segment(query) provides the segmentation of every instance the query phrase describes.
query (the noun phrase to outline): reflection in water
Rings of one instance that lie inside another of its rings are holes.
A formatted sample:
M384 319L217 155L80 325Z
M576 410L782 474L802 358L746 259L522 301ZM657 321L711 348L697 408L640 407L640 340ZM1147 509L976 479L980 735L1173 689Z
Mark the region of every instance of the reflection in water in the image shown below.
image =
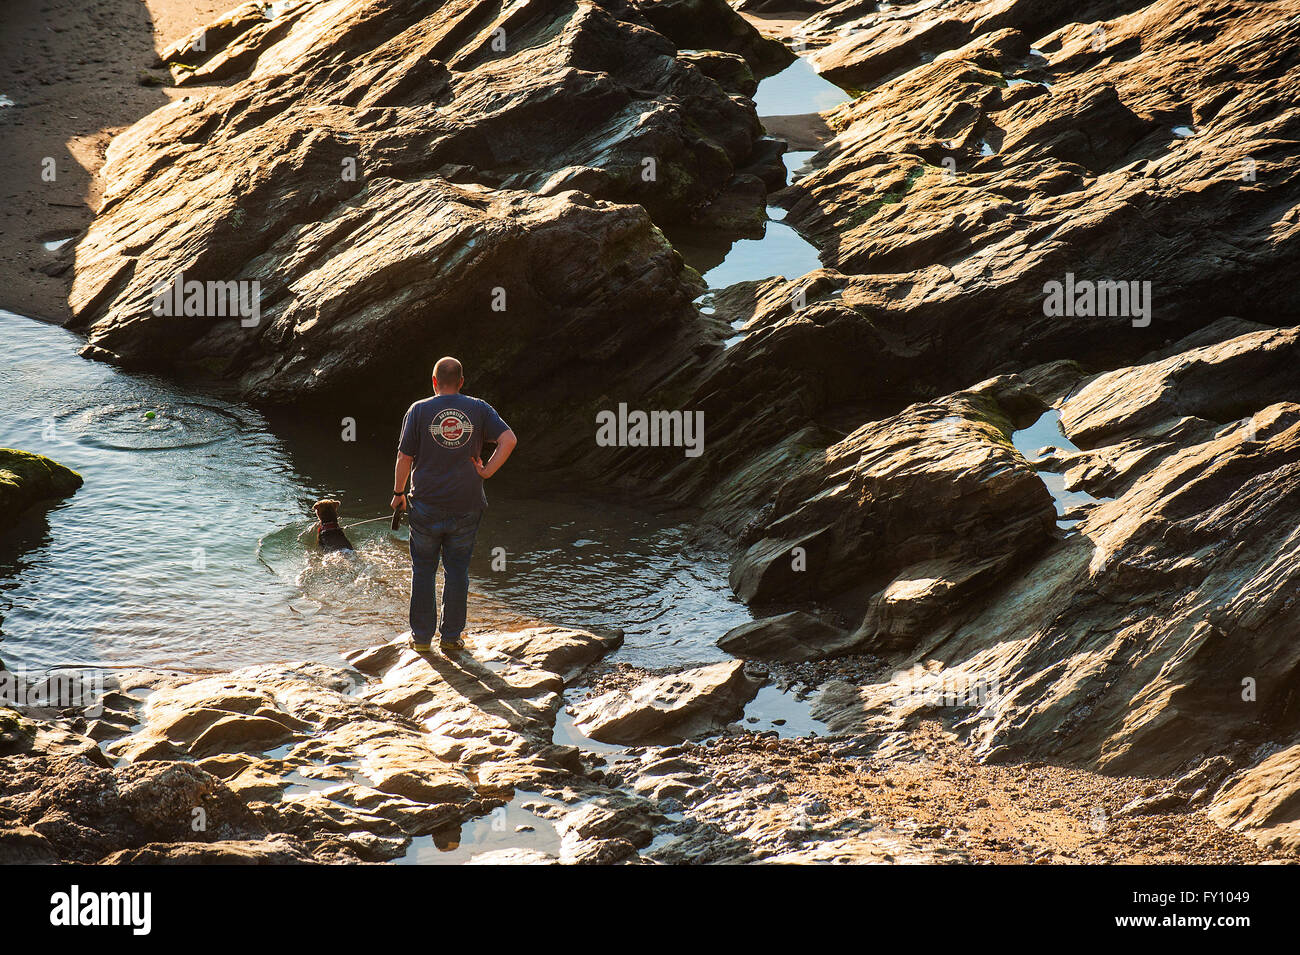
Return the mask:
M745 708L742 724L746 729L758 733L774 731L782 738L788 738L827 735L829 731L825 723L814 718L811 713L813 692L815 688L797 685L784 689L773 683L768 683L761 688L755 697Z
M309 527L311 501L326 495L340 498L344 525L384 516L398 422L362 422L358 441L341 440L338 422L304 414L265 416L254 409L76 357L80 339L64 330L0 311L0 335L8 360L2 375L7 411L0 423L0 444L43 453L81 472L87 484L69 501L23 515L0 547L0 611L4 659L11 664L101 663L201 670L300 659L336 662L338 652L390 639L404 631L409 585L405 526L394 534L383 520L350 529L357 553L323 555L299 536ZM691 549L686 529L638 511L572 495L554 499L523 489L531 477L514 462L488 486L490 498L472 568L471 629L545 622L626 629L628 662L660 666L717 659L716 637L751 616L726 588L726 556ZM509 419L509 398L492 396Z
M462 864L486 852L509 849L538 851L551 856L559 855L560 838L553 824L541 815L549 807L562 807L562 802L534 793L518 791L509 803L463 825L413 839L405 857L393 861L397 864Z
M760 81L754 99L759 117L795 115L823 112L848 101L851 97L843 90L818 74L808 61L802 57L798 57L787 67L779 73Z
M817 248L793 228L782 221L787 213L779 207L769 206L762 237L734 239L726 234L711 234L687 227L668 228L664 232L688 265L701 273L709 289L722 289L739 282L781 276L792 280L821 267ZM849 100L847 93L819 75L805 59L798 57L782 72L761 80L754 98L759 116L800 115L822 112ZM784 155L788 180L813 154L809 152L793 152Z
M1039 456L1039 452L1047 448L1053 448L1072 453L1078 453L1080 449L1066 436L1060 423L1060 412L1055 409L1049 409L1027 428L1014 432L1012 439L1013 446L1032 464ZM1039 477L1044 481L1056 504L1059 527L1068 530L1074 528L1080 521L1072 519L1067 521L1062 517L1072 508L1097 502L1101 500L1084 491L1071 491L1066 488L1064 475L1040 469Z
M722 289L739 282L780 276L793 280L821 267L817 248L784 220L787 211L777 206L768 206L764 232L760 238L734 240L724 235L702 233L697 230L670 229L665 233L686 262L702 274L709 289ZM783 154L788 178L804 167L813 153L808 150Z

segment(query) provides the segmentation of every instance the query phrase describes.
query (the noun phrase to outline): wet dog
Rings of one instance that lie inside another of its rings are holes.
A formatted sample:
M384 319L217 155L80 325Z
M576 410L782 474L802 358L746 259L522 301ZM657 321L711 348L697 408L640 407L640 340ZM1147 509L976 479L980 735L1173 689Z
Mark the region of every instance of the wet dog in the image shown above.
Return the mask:
M339 525L338 516L339 501L329 499L316 502L312 507L318 520L317 531L317 543L321 549L327 551L346 550L350 551L354 549L351 543Z

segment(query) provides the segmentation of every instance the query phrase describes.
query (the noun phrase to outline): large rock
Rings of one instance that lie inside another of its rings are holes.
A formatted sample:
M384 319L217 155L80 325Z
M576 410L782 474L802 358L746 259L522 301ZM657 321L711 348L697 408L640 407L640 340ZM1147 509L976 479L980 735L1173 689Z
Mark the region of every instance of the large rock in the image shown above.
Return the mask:
M918 602L929 608L930 617L952 611L957 601L1001 579L1007 568L1042 549L1054 536L1055 511L1050 494L1034 469L1009 442L1014 425L995 393L1006 383L996 381L931 404L914 406L891 418L863 426L785 481L752 536L757 538L732 566L731 583L738 596L749 602L826 599L852 592L850 605L863 612L872 607L862 641L886 642L904 635L892 623L890 604L907 603L909 617L920 613Z
M113 140L104 169L105 203L76 252L72 324L88 334L87 355L134 366L233 381L242 395L260 402L290 402L305 396L375 402L395 410L427 389L429 363L452 337L480 395L511 395L511 422L534 434L524 451L562 460L569 448L591 444L586 413L579 428L572 409L593 407L616 387L639 391L694 359L703 335L691 302L700 287L653 223L708 218L721 196L743 193L761 216L765 196L743 175L761 132L753 106L675 54L675 44L652 28L653 19L677 17L678 3L600 4L530 0L503 8L486 2L311 0L274 16L244 7L209 32L204 52L186 54L194 80L241 77L165 106ZM260 282L260 316L253 319L154 314L156 286L181 274L191 282ZM749 54L772 47L718 0L693 0L693 9L728 19L727 44Z
M227 786L197 766L184 763L146 763L109 770L78 757L4 756L4 772L0 774L0 818L39 834L43 842L28 835L9 835L3 840L8 852L20 843L39 856L47 846L63 861L93 862L112 851L163 841L211 841L263 838L267 832L265 825Z
M1294 156L1278 151L1275 137L1300 130L1300 113L1292 107L1300 66L1273 51L1300 38L1300 27L1283 7L1230 1L1209 9L1187 0L1102 4L1089 11L1057 0L982 0L947 4L902 4L878 13L870 3L841 3L804 23L800 35L821 47L812 60L830 79L867 91L831 117L839 135L811 161L812 170L779 198L793 222L818 244L823 264L866 279L844 295L844 303L877 323L909 351L928 350L945 392L992 375L1063 357L1097 367L1115 367L1229 314L1276 325L1300 306L1300 291L1284 278L1296 268L1298 225L1275 214L1300 202ZM1151 282L1150 315L1045 314L1045 283L1065 281L1067 272L1085 281ZM1136 54L1161 49L1158 59Z
M295 865L310 864L317 861L302 849L281 837L262 840L156 843L133 849L122 849L104 858L101 864L110 865Z
M1232 780L1218 792L1209 811L1210 817L1224 827L1244 832L1266 847L1300 853L1300 744L1293 744L1269 756L1257 765Z
M18 513L37 502L68 497L83 485L83 479L79 474L42 455L0 447L0 513L3 513L6 527Z
M738 716L760 688L762 682L748 675L742 661L731 661L706 666L645 681L629 691L614 690L586 701L576 709L574 724L592 739L614 743L636 743L668 736L683 738L721 727Z
M819 659L849 650L855 645L851 635L838 627L803 611L792 611L787 613L746 623L730 630L718 640L718 646L732 655L743 658L801 661Z
M1257 410L1277 401L1300 399L1300 329L1286 328L1255 332L1223 342L1182 351L1166 359L1134 368L1124 368L1096 377L1062 406L1062 425L1075 443L1086 449L1098 444L1117 444L1124 431L1140 431L1167 420L1190 417L1219 422L1248 418Z
M132 864L261 863L388 861L408 851L415 837L446 831L504 805L516 790L558 794L572 802L609 792L588 779L577 748L555 745L551 736L566 682L622 640L620 632L592 633L557 627L534 627L519 631L473 634L467 651L452 657L415 653L405 638L348 654L357 670L312 663L257 666L214 676L174 675L137 671L109 679L101 695L37 719L0 710L0 856L11 861L97 861ZM606 859L614 849L609 834L578 835L562 861L582 863ZM117 728L104 749L63 726L84 721L91 709Z
M975 612L930 622L900 664L933 661L938 672L903 670L890 682L852 692L838 690L823 698L818 715L839 732L891 725L931 707L922 685L987 688L974 704L980 718L969 725L978 750L991 758L1067 758L1115 772L1173 773L1212 754L1229 753L1246 762L1294 718L1290 688L1300 671L1294 640L1300 547L1300 409L1293 375L1268 373L1289 333L1251 333L1198 351L1193 362L1165 359L1094 379L1065 404L1062 419L1093 427L1095 446L1080 454L1079 474L1105 471L1115 498L1097 502L1069 535L1049 548L1021 574L986 594ZM1255 811L1240 801L1222 816L1247 829ZM1290 777L1269 771L1270 787L1286 787ZM1216 383L1201 380L1201 368L1215 369ZM1197 411L1229 420L1198 419L1185 413Z
M22 714L11 708L5 706L0 708L0 756L27 755L82 757L102 766L108 765L108 761L100 750L95 740L72 730L66 726Z
M636 7L658 31L671 39L680 47L690 49L706 48L742 55L755 71L765 75L776 72L796 57L783 43L763 36L723 0L634 0Z

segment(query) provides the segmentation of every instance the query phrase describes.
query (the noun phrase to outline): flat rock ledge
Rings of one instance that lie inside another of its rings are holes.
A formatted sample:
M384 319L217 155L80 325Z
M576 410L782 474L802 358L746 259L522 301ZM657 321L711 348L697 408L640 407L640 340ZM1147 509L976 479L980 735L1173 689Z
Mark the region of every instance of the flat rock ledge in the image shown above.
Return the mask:
M416 653L402 640L348 654L346 667L307 663L252 667L210 677L128 670L108 679L104 691L63 710L0 711L0 862L223 863L381 862L401 858L421 841L455 847L461 824L499 810L513 800L555 817L556 845L531 851L530 862L615 862L632 857L648 841L657 809L653 803L587 778L577 748L552 744L552 729L567 680L621 642L621 634L536 626L527 630L472 635L467 650L452 657ZM606 816L621 819L617 839L607 834Z

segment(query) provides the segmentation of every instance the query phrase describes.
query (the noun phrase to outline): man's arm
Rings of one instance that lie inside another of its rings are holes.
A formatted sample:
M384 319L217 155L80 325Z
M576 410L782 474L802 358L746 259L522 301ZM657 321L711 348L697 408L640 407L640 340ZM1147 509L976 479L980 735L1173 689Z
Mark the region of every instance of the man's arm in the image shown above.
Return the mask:
M517 438L512 430L507 429L496 440L496 447L486 464L477 456L472 459L476 470L480 477L484 479L490 478L502 467L517 445Z
M393 487L395 492L403 491L405 490L412 466L414 458L399 451L396 458L394 473L394 482ZM396 510L406 508L406 499L404 495L395 493L389 506Z

